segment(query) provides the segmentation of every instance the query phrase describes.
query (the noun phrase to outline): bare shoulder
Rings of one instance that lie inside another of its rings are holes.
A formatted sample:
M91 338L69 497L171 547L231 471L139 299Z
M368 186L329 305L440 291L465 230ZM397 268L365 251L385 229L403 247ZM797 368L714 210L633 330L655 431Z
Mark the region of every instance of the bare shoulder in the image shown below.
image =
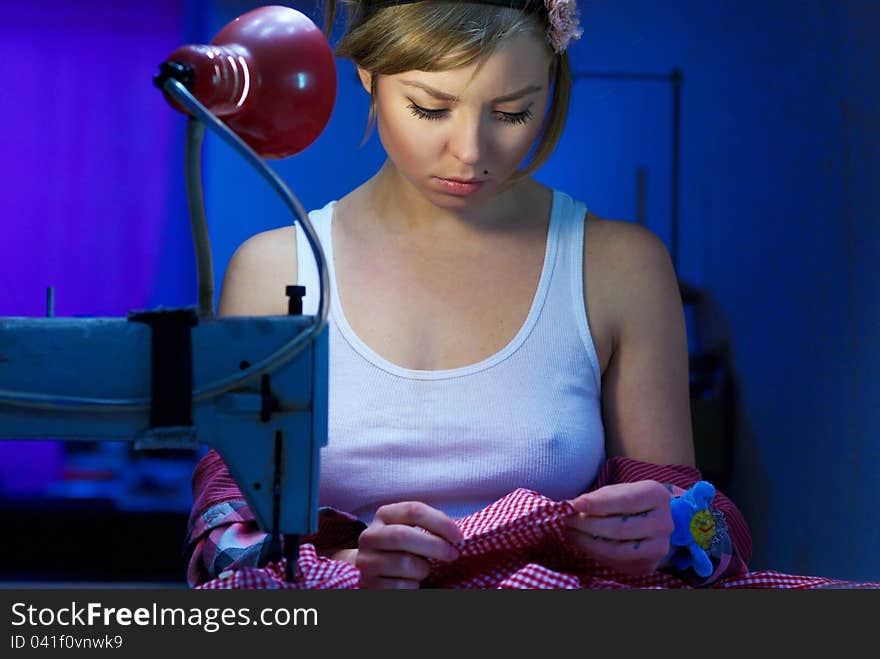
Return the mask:
M636 223L603 218L588 212L585 219L584 242L584 286L587 309L597 334L597 343L604 343L605 365L610 358L623 333L637 325L650 324L658 314L679 313L681 303L676 274L668 250L662 240L652 231Z
M646 270L659 267L664 270L671 262L668 250L662 240L652 231L636 223L603 218L588 212L585 219L585 237L584 244L585 254L589 254L593 260L598 259L617 275L635 275Z
M254 235L239 246L231 258L224 275L218 311L219 315L284 315L287 309L286 286L297 283L296 233L293 226L265 231Z

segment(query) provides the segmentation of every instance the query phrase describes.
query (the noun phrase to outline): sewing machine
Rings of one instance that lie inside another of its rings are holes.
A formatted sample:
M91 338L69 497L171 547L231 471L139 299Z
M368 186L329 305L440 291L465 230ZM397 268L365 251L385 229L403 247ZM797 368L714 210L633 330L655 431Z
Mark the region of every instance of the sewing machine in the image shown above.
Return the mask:
M199 307L134 311L125 318L56 318L48 307L47 318L0 318L0 439L110 440L132 442L135 450L192 449L205 443L220 452L262 528L274 537L302 535L316 531L320 449L327 443L327 274L323 254L306 214L292 193L261 159L288 157L311 143L326 126L335 98L336 82L334 57L321 31L306 17L292 8L274 6L255 9L229 23L210 44L180 47L162 65L154 81L174 108L190 115L187 137L187 190L199 278ZM214 131L255 167L287 204L306 233L319 270L321 288L317 315L302 315L303 287L288 285L289 315L266 317L214 317L213 275L201 186L200 149L206 126ZM298 542L285 543L288 559L294 556Z

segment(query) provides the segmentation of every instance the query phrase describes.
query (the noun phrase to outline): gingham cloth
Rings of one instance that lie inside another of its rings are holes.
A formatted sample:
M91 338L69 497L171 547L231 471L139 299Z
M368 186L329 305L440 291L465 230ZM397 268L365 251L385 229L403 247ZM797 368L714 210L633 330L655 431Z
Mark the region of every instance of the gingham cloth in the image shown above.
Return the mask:
M238 571L244 571L247 579L267 579L279 570L279 566L270 562L270 536L259 529L255 517L221 457L211 448L194 469L192 485L194 500L189 519L185 553L188 557L187 582L192 588L198 586L218 580L225 584L239 583L226 579ZM314 575L315 587L322 587L326 579L327 559L318 560L322 551L357 547L357 537L366 526L352 515L323 506L318 512L318 530L316 534L300 538L299 568L301 573L309 576L296 587L309 587L310 580ZM261 577L254 570L264 569L269 572ZM322 570L314 571L319 562ZM282 568L278 575L285 575Z
M518 489L470 516L457 520L465 538L459 545L459 558L451 563L433 562L431 572L422 585L427 588L471 589L651 589L736 588L812 589L823 588L880 588L880 582L859 583L815 576L792 575L771 570L748 572L745 561L751 551L751 543L745 523L736 507L719 492L712 506L725 513L734 551L708 581L695 580L694 576L658 571L645 576L635 577L617 572L581 555L567 544L563 521L575 511L567 501L554 501L530 490ZM321 546L329 539L343 539L343 546L356 546L356 536L364 526L350 515L324 509L317 534L301 545L294 582L285 582L285 561L257 566L232 566L214 578L195 584L195 588L213 589L298 588L303 589L358 588L359 572L353 565L318 555L316 544ZM607 462L594 485L594 489L610 483L640 480L650 478L685 488L699 479L699 472L691 467L676 465L659 466L628 459L614 458Z
M552 501L534 492L522 489L515 491L483 510L459 521L465 537L459 548L459 559L450 563L433 562L433 570L422 587L480 589L642 589L745 588L879 588L880 583L856 583L820 577L793 575L770 570L747 572L743 563L740 575L731 573L706 584L695 583L693 579L662 571L636 577L617 572L579 555L566 541L563 521L575 511L569 503Z
M196 586L195 588L212 590L227 589L261 590L266 589L305 589L312 590L335 589L355 589L359 587L360 571L351 564L319 556L311 542L300 546L299 555L293 581L286 581L286 558L277 563L271 562L263 567L245 567L226 571L217 578Z

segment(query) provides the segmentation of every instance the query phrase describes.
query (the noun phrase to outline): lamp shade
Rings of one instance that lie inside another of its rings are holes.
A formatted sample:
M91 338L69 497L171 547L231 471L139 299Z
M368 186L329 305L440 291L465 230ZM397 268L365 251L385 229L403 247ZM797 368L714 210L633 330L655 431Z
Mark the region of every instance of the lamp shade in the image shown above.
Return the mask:
M305 15L290 7L264 6L243 14L225 26L208 45L182 45L167 58L166 63L178 64L187 72L185 84L194 97L220 119L262 157L269 159L281 159L302 151L320 135L329 120L336 98L337 79L334 56L327 40L320 29ZM185 111L167 94L170 105L181 111Z

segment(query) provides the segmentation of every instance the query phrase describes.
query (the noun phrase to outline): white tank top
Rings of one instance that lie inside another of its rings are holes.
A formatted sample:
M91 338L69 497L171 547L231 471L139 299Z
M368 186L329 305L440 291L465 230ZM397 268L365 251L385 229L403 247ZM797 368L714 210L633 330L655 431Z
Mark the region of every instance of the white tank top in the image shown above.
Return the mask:
M583 299L583 246L585 205L555 190L543 268L529 314L515 337L497 353L475 364L447 370L410 370L391 363L372 350L351 330L341 306L336 283L331 232L334 202L309 214L326 256L330 279L328 441L320 460L320 505L346 510L368 523L380 505L403 501L422 501L455 518L468 516L521 486L557 500L576 496L590 487L605 456L600 393L600 372ZM318 275L304 231L297 225L298 282L306 287L304 314L317 313Z

